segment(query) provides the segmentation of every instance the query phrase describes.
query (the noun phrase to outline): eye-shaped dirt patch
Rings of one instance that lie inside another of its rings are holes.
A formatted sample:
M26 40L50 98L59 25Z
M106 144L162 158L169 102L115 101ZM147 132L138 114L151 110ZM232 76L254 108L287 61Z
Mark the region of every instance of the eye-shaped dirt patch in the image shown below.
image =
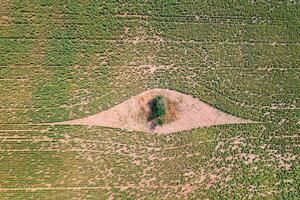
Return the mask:
M100 126L104 126L118 128L122 128L130 130L137 131L160 133L171 133L201 127L224 124L252 123L253 121L234 116L224 112L194 97L176 91L165 89L151 89L137 95L107 110L94 115L78 119L68 121L53 123L56 124L72 124L79 125ZM149 120L149 114L151 111L150 103L158 96L162 96L168 101L168 111L166 115L167 122L161 126L154 124L153 120Z

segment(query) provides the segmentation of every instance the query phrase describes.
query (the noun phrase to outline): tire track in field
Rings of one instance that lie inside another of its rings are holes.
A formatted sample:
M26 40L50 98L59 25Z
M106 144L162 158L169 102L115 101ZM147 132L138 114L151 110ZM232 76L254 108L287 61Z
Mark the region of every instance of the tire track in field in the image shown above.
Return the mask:
M105 142L104 144L108 145L109 147L117 145L120 146L125 146L134 149L136 152L136 149L148 149L146 150L150 152L153 151L166 151L170 150L186 148L193 147L204 144L233 141L240 138L240 136L236 136L234 137L233 137L221 139L210 140L192 143L188 144L172 146L160 147L152 147L140 145L130 145L122 143L115 143ZM98 150L88 149L76 148L64 149L46 148L34 149L26 148L24 149L0 149L0 152L82 152L103 153L107 153L107 150ZM300 138L300 134L296 133L294 135L276 136L270 136L265 138L266 141L274 139L295 139ZM261 137L248 137L244 138L242 137L244 140L261 139ZM73 140L72 139L68 141L77 141L79 141L75 139ZM63 139L64 144L68 140ZM17 142L23 142L23 140L21 140ZM86 140L82 140L83 142ZM123 154L127 155L126 153ZM53 140L56 141L58 140ZM116 148L115 146L114 149Z
M277 65L279 66L274 65L271 67L261 67L261 65L236 65L232 66L228 65L198 65L194 66L190 65L188 66L173 66L176 67L185 67L183 68L189 67L193 68L194 67L206 69L213 70L231 69L242 70L299 70L300 68L300 67L296 67L293 65L286 67L279 67L283 65ZM8 67L13 69L16 68L30 68L30 69L47 67L52 68L56 67L57 68L63 67L67 67L79 69L85 69L91 65L88 65L73 66L55 65L29 65L16 64L12 65L0 65L0 68L8 68ZM136 67L140 65L135 65L131 64L133 65L116 65L112 67Z
M197 188L201 186L192 186L188 184L185 185L174 185L176 186L168 185L162 185L156 186L152 185L146 186L137 185L119 186L92 186L70 187L49 187L31 188L0 188L0 191L30 191L49 190L72 190L99 189L114 189L116 188L124 190L129 189L144 189L148 188L155 189L161 188L170 189L188 188L187 187Z
M97 16L103 16L114 17L117 19L123 19L128 21L135 20L142 20L145 22L153 22L160 23L158 22L171 23L181 23L210 24L231 25L229 24L250 25L248 26L260 24L275 25L285 25L286 22L292 20L287 18L281 17L264 17L256 16L246 17L235 15L201 15L149 15L121 13L112 13L112 15L108 15L104 12L97 12ZM74 15L84 16L86 20L91 20L91 13L85 13L67 12L61 13L55 12L47 15L48 18L52 18L52 20L61 21L65 23L61 25L66 27L69 25L86 25L91 24L88 22L78 22L72 18L68 21L64 21L66 17ZM45 12L31 11L22 11L21 14L23 14L23 18L25 18L27 14L30 19L32 15L41 14L45 14ZM18 22L18 24L25 25L32 25L31 21L24 22ZM3 26L12 24L13 22L9 21L5 21L0 24ZM6 12L1 12L0 16L10 16L10 13ZM35 25L43 25L41 21L40 23L35 22ZM298 19L296 17L295 21Z
M226 45L224 44L231 45L260 45L281 46L298 46L300 45L300 41L295 41L277 42L273 40L271 41L250 41L252 40L244 41L233 40L225 41L207 40L203 41L197 40L161 40L147 39L141 40L138 42L134 39L119 39L97 38L86 38L84 39L76 37L66 37L62 38L58 37L52 38L54 37L47 37L43 39L42 39L35 37L7 37L3 36L5 37L0 37L0 39L24 41L39 41L66 40L82 42L99 41L111 43L128 43L135 44L139 43L162 44L162 43L169 44L187 44L208 45ZM8 51L11 52L24 52L22 51ZM44 54L42 51L40 54ZM75 52L80 52L78 51L72 51Z
M158 186L153 185L149 185L145 186L139 185L119 186L84 186L78 187L74 186L68 187L46 187L26 188L0 188L0 191L32 191L51 190L86 190L93 189L91 190L98 189L115 189L117 188L122 190L131 189L148 189L146 188L155 189L161 189L159 188L168 189L180 189L180 188L185 190L189 188L190 189L194 189L203 188L203 185L191 185L188 184L184 185L175 185L177 186L169 185L156 185ZM277 190L267 189L251 189L251 192L260 192L264 191L275 192L281 192ZM288 190L281 190L288 192L293 192L297 190L294 188L292 188ZM243 193L243 190L239 192Z

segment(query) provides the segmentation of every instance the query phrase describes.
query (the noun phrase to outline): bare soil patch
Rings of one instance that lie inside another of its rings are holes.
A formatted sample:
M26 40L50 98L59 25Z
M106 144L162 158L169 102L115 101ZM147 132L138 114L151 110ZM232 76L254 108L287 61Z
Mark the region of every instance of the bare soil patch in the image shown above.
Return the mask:
M172 133L191 129L200 127L204 127L223 124L252 123L253 121L234 116L224 112L194 97L176 91L165 89L151 89L135 96L107 110L94 115L78 119L68 121L53 123L56 124L72 124L79 125L100 126L104 126L118 128L122 128L135 131L151 132L156 133ZM167 100L172 110L167 114L173 116L171 121L161 126L154 126L152 122L147 119L148 115L150 111L149 102L154 99L158 95L163 95Z

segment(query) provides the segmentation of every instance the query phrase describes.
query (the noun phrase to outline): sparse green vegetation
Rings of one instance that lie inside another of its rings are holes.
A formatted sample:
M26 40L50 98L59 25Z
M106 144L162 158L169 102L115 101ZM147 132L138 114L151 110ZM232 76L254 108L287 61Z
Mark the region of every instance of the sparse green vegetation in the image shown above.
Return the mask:
M96 199L297 199L299 195L299 139L300 59L299 55L300 47L300 1L233 1L225 0L145 1L135 0L129 1L97 0L81 1L39 1L3 0L0 4L0 186L0 200ZM143 133L110 128L63 125L44 125L53 122L75 119L97 113L118 104L132 96L151 88L167 88L190 94L234 115L247 118L260 123L218 126L164 135Z

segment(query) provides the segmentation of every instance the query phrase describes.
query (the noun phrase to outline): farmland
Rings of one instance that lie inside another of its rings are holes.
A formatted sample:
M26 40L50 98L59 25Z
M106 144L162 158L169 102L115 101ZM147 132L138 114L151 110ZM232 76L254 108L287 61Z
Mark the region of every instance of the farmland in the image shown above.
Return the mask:
M296 1L202 1L126 1L16 1L1 0L0 15L0 199L206 199L295 199L299 196L300 92L300 4ZM104 111L134 96L152 88L167 88L191 95L225 112L257 122L252 124L221 125L184 131L165 135L131 131L116 128L72 125L54 125L50 123L81 118Z

